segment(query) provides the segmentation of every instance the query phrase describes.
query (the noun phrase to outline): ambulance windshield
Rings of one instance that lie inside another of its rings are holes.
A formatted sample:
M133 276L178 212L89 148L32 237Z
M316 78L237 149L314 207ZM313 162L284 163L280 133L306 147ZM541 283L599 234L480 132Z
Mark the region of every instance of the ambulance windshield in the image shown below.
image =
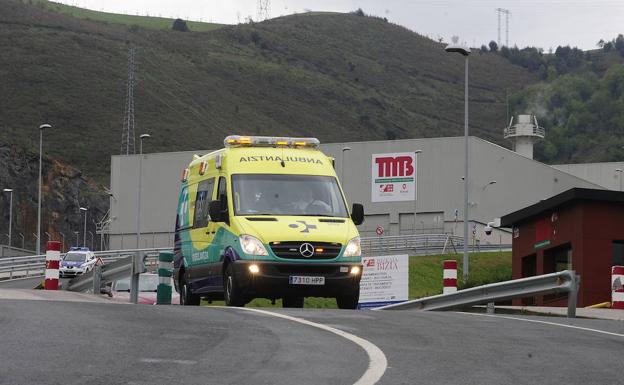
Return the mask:
M232 180L235 215L277 215L347 217L347 209L335 177L324 176L252 174L233 175Z

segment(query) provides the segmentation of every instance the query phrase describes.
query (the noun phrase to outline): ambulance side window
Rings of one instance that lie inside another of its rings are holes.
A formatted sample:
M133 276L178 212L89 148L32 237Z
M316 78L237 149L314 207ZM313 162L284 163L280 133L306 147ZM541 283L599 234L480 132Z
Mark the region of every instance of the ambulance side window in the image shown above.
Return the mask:
M179 199L177 218L177 229L180 230L189 228L192 224L191 219L189 213L189 199L188 186L185 186L181 191Z
M195 202L194 219L194 228L202 228L207 226L209 221L209 216L208 211L209 203L212 198L215 178L210 178L199 183Z

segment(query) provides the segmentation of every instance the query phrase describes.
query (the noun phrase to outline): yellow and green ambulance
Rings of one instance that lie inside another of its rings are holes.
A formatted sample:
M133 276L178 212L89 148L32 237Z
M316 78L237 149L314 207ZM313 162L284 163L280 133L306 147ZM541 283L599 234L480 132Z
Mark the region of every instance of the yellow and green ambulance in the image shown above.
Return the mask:
M174 281L182 305L198 305L201 299L224 299L228 306L243 306L254 298L282 299L285 307L302 307L305 296L336 298L338 307L352 309L357 308L362 267L360 241L356 225L363 223L364 215L362 204L354 204L350 213L333 166L333 160L318 149L319 141L314 138L295 138L244 136L229 136L224 140L225 148L194 159L183 172L176 219L174 254Z

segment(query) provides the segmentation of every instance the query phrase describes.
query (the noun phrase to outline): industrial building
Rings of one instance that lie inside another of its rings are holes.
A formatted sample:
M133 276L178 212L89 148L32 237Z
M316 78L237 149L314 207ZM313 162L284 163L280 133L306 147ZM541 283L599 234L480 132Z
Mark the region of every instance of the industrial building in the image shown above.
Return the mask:
M384 228L384 235L399 235L419 233L449 233L462 236L463 203L464 137L459 137L435 138L321 144L321 151L335 158L335 167L349 204L362 203L365 209L365 222L359 227L362 237L376 236L376 229ZM604 189L606 185L584 179L565 171L564 166L554 167L541 163L527 157L532 150L524 139L521 144L524 155L476 137L469 137L469 214L472 242L487 244L511 243L510 229L497 229L489 236L482 230L488 222L546 199L575 187L598 189ZM107 229L111 249L135 248L137 244L137 210L139 165L141 165L141 247L164 247L172 245L181 173L195 154L206 154L210 149L192 151L122 156L113 156L111 162L111 209ZM395 191L391 191L376 172L411 169L394 168L383 163L388 159L405 159L409 159L413 174L399 176ZM515 130L506 130L506 137L520 136L524 131L519 127Z

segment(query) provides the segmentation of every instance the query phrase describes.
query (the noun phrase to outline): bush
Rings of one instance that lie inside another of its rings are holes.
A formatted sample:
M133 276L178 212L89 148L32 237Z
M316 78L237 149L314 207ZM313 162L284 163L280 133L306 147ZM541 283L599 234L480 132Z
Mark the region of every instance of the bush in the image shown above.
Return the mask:
M351 12L357 16L366 16L366 15L362 9L360 8L356 9L358 10Z
M172 27L173 30L183 32L188 32L189 30L186 21L183 20L178 18L178 19L175 20Z

